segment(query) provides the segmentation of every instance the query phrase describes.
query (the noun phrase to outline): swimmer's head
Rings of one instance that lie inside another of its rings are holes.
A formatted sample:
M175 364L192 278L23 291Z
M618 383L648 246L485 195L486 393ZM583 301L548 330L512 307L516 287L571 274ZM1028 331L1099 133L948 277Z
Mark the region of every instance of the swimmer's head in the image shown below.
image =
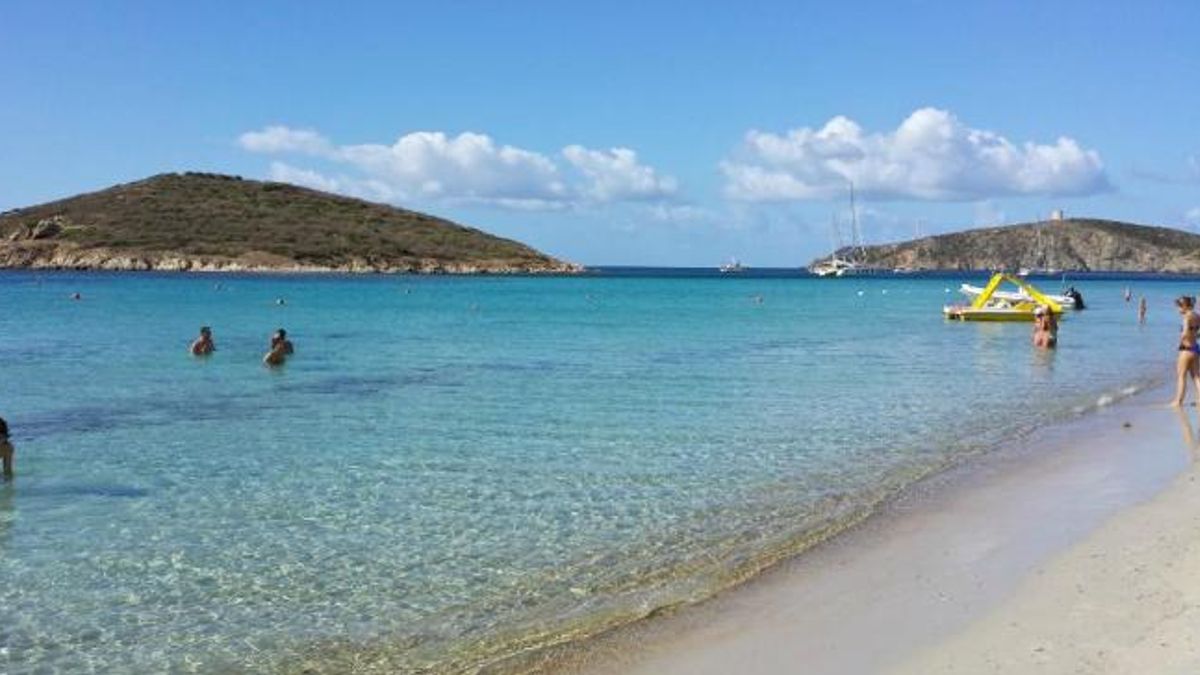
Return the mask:
M201 326L199 331L202 336L209 337L211 336L211 328L208 326Z
M0 418L0 437L7 437L8 433L8 426L6 421L2 418Z
M1191 310L1195 304L1195 299L1191 296L1181 295L1175 301L1176 306L1183 311Z
M276 331L275 336L280 339L286 339L287 333L285 329L281 328Z

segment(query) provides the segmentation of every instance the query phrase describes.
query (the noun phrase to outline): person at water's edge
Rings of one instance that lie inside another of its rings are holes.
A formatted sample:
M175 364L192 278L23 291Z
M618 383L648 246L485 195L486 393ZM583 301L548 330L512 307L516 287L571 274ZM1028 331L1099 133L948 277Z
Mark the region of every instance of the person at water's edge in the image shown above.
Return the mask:
M15 451L11 443L8 438L8 426L6 421L0 417L0 460L2 460L4 479L11 479L13 475L13 463Z
M1197 337L1200 332L1200 316L1194 311L1195 299L1191 296L1181 296L1176 299L1175 303L1182 318L1181 332L1177 349L1177 387L1175 399L1171 403L1175 406L1182 406L1186 396L1187 382L1190 378L1196 386L1198 396L1200 396L1200 342Z

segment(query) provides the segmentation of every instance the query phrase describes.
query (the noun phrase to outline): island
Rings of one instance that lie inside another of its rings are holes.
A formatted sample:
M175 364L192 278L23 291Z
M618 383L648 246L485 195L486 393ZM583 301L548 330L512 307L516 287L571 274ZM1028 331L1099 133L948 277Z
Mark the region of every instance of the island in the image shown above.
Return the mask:
M163 174L56 201L0 213L0 268L204 271L233 272L320 272L544 274L580 272L582 267L549 256L523 244L427 214L278 182L266 182L213 173L190 172Z
M1036 272L1128 272L1194 274L1200 273L1200 235L1176 229L1089 218L1066 218L962 231L896 243L868 246L858 251L842 248L836 256L851 259L868 268L905 271L942 270L1028 270Z

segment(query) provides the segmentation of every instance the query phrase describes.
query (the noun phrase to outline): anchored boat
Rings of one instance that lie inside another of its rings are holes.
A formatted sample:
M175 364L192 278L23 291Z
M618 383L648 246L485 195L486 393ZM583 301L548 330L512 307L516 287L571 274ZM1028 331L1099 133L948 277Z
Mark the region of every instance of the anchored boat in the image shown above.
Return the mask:
M996 299L1003 300L1013 303L1024 301L1029 301L1034 299L1022 290L1015 291L1008 291L996 290L992 297ZM1052 294L1046 293L1045 296L1061 305L1067 309L1076 309L1076 297L1071 294ZM984 288L965 283L960 285L960 292L972 298L978 297L984 292Z
M1063 312L1063 306L1028 283L1025 279L1005 273L995 273L970 305L948 305L943 308L944 316L949 319L968 321L987 321L1030 322L1034 321L1034 311L1039 306L1045 307L1052 313L1058 315ZM997 297L998 290L1005 281L1010 282L1018 288L1017 293L1003 292L1006 297Z

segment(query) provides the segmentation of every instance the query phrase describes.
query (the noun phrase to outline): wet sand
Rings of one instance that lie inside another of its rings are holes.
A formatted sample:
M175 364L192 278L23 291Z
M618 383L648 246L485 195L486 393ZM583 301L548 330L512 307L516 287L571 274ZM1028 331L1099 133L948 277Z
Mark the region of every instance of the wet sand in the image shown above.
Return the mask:
M1157 388L1126 401L1042 431L965 467L926 482L864 525L712 601L644 621L585 646L545 654L540 667L549 672L677 674L732 673L743 675L786 673L1199 672L1196 650L1200 619L1200 472L1194 469L1197 411L1179 412L1161 405L1169 393Z

